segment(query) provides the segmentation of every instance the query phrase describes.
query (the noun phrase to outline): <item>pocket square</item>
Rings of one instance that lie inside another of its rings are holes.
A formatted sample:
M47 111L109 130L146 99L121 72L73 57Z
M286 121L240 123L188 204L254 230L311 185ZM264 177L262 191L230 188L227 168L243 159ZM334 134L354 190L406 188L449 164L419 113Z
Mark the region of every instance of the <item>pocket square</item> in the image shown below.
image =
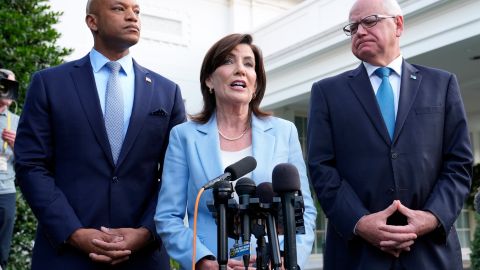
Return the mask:
M155 110L149 113L149 115L160 116L167 116L167 112L165 110L161 109L156 109L158 110Z

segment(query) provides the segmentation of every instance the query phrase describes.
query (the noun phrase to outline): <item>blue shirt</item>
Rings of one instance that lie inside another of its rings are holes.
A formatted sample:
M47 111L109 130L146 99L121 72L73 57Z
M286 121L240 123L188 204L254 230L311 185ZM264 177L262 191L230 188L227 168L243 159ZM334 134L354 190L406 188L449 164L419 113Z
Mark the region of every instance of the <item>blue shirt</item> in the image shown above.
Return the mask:
M123 136L125 137L132 111L134 98L135 80L135 76L133 66L133 60L130 54L129 54L116 61L121 64L121 70L119 72L123 95L124 111L124 115ZM95 83L103 115L105 112L105 96L108 79L110 74L110 70L105 64L111 61L93 48L89 55L95 79Z
M0 154L4 155L8 158L7 165L7 172L0 172L0 194L8 194L16 192L15 187L14 178L15 180L15 174L13 166L14 166L14 160L13 151L11 147L7 144L5 152L3 148L4 142L0 135L0 146L2 149ZM14 114L7 110L0 113L0 132L2 132L4 128L7 128L7 112L10 116L10 125L9 129L16 131L18 126L19 116Z

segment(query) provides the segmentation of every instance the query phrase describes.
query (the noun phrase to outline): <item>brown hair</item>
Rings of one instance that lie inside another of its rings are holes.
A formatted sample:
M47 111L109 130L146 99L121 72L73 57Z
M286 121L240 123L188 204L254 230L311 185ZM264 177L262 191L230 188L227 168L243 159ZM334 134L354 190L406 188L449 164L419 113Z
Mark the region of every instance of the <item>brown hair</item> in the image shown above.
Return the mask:
M230 34L217 41L209 50L205 56L202 65L200 75L201 91L203 98L204 104L201 112L190 116L193 121L204 123L208 122L208 121L214 112L216 107L215 95L209 93L209 88L206 84L206 81L216 69L224 63L224 61L230 52L239 44L245 44L249 45L253 52L255 57L255 70L257 78L256 83L256 90L254 98L249 102L249 111L254 113L257 117L265 117L271 115L271 113L263 111L259 108L265 92L266 86L266 76L264 66L262 53L258 47L252 44L252 36L248 34Z

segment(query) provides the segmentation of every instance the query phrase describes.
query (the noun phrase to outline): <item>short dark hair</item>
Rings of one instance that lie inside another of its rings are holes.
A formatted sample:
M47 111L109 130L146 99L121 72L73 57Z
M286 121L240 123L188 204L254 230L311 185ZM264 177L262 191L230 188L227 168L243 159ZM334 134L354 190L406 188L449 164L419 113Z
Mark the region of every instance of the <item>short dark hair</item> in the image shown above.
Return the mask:
M207 80L216 69L224 63L224 61L231 51L239 44L248 44L252 50L255 57L256 87L255 97L250 102L249 107L249 111L259 117L265 117L270 115L272 113L263 111L259 108L265 92L266 86L266 76L264 66L262 53L258 47L252 43L252 36L249 34L229 34L216 42L208 51L204 58L201 68L200 76L201 90L204 102L202 110L197 114L190 116L193 121L204 123L208 122L216 107L215 95L209 93L209 88L206 84Z

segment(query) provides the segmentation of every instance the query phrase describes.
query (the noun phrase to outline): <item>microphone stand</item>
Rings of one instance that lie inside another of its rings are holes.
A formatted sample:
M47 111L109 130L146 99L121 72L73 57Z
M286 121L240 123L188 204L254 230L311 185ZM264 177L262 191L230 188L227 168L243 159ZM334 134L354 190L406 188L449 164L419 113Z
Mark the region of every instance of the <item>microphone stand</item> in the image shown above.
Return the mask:
M217 261L219 265L219 270L227 270L228 254L227 222L227 210L228 201L231 197L233 190L231 183L227 181L223 180L216 183L213 188L214 202L217 213Z
M276 225L275 218L272 214L268 213L267 213L266 217L267 225L267 232L269 240L270 251L271 255L272 269L276 270L280 270L282 265L280 253L279 243L278 238L278 234L276 229Z
M257 244L256 251L257 255L256 260L256 270L269 270L269 260L270 260L266 242L265 238L266 234L266 230L265 221L260 218L252 220L252 229L251 231L257 240L256 242Z

